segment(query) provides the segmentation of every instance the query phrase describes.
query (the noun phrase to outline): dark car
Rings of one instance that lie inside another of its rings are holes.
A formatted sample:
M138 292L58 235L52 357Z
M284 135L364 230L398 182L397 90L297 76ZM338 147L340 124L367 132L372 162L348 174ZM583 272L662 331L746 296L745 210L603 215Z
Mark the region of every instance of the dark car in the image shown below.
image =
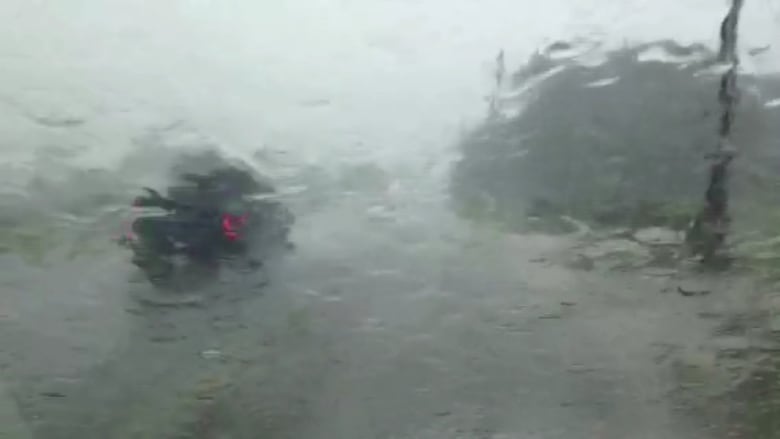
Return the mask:
M184 173L179 176L179 182L168 189L165 197L152 188L145 188L146 195L137 197L134 202L135 207L144 208L144 213L132 221L130 233L122 241L133 250L133 263L143 271L152 283L159 285L170 280L179 267L196 264L202 268L216 268L221 261L242 258L250 264L260 265L261 261L254 257L253 246L268 246L286 242L293 219L288 210L272 196L277 192L272 186L253 177L250 172L234 167L224 166L203 174Z

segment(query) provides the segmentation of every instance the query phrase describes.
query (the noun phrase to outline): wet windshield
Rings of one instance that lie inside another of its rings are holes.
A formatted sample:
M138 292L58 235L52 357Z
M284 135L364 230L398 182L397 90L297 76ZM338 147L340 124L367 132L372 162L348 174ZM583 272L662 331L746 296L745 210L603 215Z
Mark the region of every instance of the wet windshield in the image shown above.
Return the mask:
M2 0L0 9L0 437L55 439L173 438L246 439L774 438L780 436L780 408L777 404L780 259L777 186L780 182L780 2L776 0L544 0L366 0L84 1ZM186 175L216 179L242 196L240 204L225 196L209 198L181 185ZM218 218L180 213L183 198L194 198Z

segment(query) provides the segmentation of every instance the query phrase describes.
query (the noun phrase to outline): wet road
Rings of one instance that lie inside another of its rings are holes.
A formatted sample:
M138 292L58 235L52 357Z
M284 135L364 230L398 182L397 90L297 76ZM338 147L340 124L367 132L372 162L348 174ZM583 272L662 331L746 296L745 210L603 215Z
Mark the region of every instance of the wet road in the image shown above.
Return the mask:
M462 225L432 202L404 205L364 196L301 216L294 237L298 249L269 268L269 279L250 274L227 276L218 286L177 296L155 294L143 283L116 282L132 276L117 248L99 259L84 257L57 284L45 284L41 275L23 280L28 287L17 299L3 295L2 363L7 390L14 396L32 436L44 438L363 438L697 438L702 425L676 408L671 394L677 385L665 360L670 351L698 347L709 338L711 322L697 317L708 304L661 292L663 285L654 278L571 270L555 262L568 253L573 238L506 235ZM31 294L46 295L38 307L25 308ZM80 289L76 273L101 287Z

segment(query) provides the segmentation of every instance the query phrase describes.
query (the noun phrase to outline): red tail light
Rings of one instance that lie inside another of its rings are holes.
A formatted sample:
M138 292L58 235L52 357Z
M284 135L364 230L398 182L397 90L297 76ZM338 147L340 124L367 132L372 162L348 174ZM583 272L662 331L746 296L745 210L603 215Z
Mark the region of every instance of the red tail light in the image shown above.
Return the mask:
M228 214L224 214L222 217L222 227L223 235L228 239L232 241L236 240L240 237L239 232L242 227L246 224L247 219L246 215L237 216Z

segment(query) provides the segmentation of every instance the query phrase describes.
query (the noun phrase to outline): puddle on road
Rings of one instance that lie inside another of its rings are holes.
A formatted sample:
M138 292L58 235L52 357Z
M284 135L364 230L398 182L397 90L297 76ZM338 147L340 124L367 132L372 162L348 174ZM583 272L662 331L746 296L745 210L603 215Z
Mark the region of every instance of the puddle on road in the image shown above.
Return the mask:
M488 430L498 435L535 425L543 432L557 417L568 420L555 437L573 437L569 432L597 424L606 438L627 431L626 419L643 419L640 429L663 429L665 395L638 382L655 381L682 353L675 345L704 343L719 335L720 352L689 356L673 382L688 392L687 411L697 419L712 419L714 409L725 422L714 433L737 425L745 438L771 438L774 387L760 385L775 378L777 364L765 360L760 371L733 388L715 386L728 380L718 361L740 365L742 346L729 337L742 337L751 318L723 320L731 315L731 306L704 306L717 292L703 299L663 293L660 282L597 263L591 271L571 269L565 263L574 242L568 236L508 235L458 226L444 234L439 223L435 234L417 230L418 241L413 252L393 239L399 222L380 226L334 207L335 212L320 212L328 227L316 229L317 217L301 223L309 227L277 279L260 293L239 282L214 295L159 295L130 283L122 300L112 299L128 325L107 358L83 351L93 362L65 384L35 386L23 381L15 390L28 424L40 438L139 437L154 434L250 437L261 430L270 437L368 437L380 430L390 434L457 431L466 438ZM371 240L335 246L325 236L346 234L372 224ZM53 382L59 372L55 363L45 363L38 376L44 384ZM607 258L626 246L600 246ZM638 261L648 262L646 252L634 251ZM692 409L704 403L710 408L704 413ZM28 362L41 357L28 350ZM696 318L707 311L716 318ZM373 419L374 425L359 420L360 416ZM660 349L658 342L673 343Z

